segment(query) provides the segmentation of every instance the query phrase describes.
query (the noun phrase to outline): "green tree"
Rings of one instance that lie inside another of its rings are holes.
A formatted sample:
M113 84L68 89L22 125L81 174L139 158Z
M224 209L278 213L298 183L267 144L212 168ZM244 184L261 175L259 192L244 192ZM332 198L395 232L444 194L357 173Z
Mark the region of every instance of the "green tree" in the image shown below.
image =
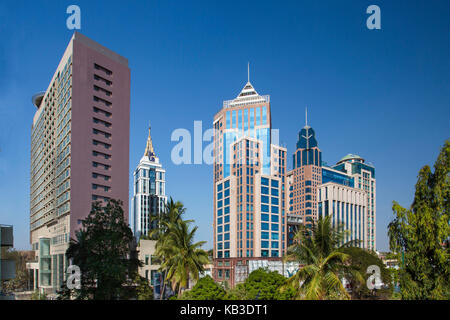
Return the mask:
M31 296L31 300L47 300L47 295L45 293L38 291L40 290L35 290L32 294Z
M385 267L383 263L374 252L369 251L356 247L341 248L340 251L346 254L350 257L348 261L349 268L346 270L356 270L360 275L364 275L364 282L361 282L359 277L355 278L354 276L355 272L344 272L345 278L350 282L351 290L351 299L391 299L393 288L392 284L394 280L390 271ZM372 265L377 265L380 269L381 275L380 275L382 283L386 285L381 288L372 290L368 289L366 282L370 274L367 274L367 268Z
M151 286L149 285L149 281L145 278L138 275L137 275L135 279L136 287L136 296L137 300L153 300L154 296L153 295L153 290Z
M225 298L226 294L225 290L219 285L209 276L206 276L199 279L198 281L191 290L185 291L182 295L180 299L183 300L221 300Z
M2 248L3 251L1 255L3 259L9 260L13 260L15 263L15 270L16 274L15 278L7 281L4 281L3 286L3 290L7 292L19 291L23 291L28 289L30 279L29 272L26 268L26 262L32 259L32 255L29 251L21 252L14 249L7 250L3 250L5 248Z
M180 201L174 201L171 196L165 205L165 206L162 214L151 216L151 222L152 228L148 236L149 239L156 240L159 242L160 248L166 237L170 234L170 229L183 221L182 217L186 210L186 209ZM160 297L161 301L164 297L166 292L167 278L166 270L161 270L163 282L162 283L162 289ZM159 258L162 262L166 262L166 257L163 255L167 252L161 248ZM193 220L185 220L190 222Z
M261 268L260 268L250 273L244 283L236 285L234 289L230 290L227 298L231 300L288 300L293 298L295 293L293 289L289 288L285 291L280 289L287 284L287 279L276 271L271 271Z
M287 287L293 288L296 293L296 298L301 299L315 300L330 299L349 299L350 296L341 282L344 272L349 273L353 273L355 278L362 282L363 278L358 272L349 268L347 261L350 256L338 250L344 247L352 245L354 241L349 242L342 244L345 237L348 233L344 230L342 224L336 228L332 228L330 215L324 218L320 217L316 223L313 223L311 227L301 226L294 239L296 243L289 247L285 260L290 260L297 261L301 267L296 274L289 278Z
M189 279L199 280L199 273L204 271L203 265L209 263L208 254L201 247L206 241L194 242L194 237L198 227L190 228L190 221L184 221L180 220L174 223L168 223L165 232L156 243L156 254L161 260L161 269L172 286L172 290L177 291L180 298L182 288L188 289Z
M133 234L125 220L121 201L112 199L102 206L100 202L94 202L90 213L82 223L82 227L76 234L77 240L71 239L69 246L66 253L68 259L81 270L81 289L75 289L69 294L65 288L61 294L62 297L72 296L78 299L94 299L99 300L126 299L133 296L131 289L140 263L133 245Z
M440 153L434 166L434 173L427 164L420 170L415 188L414 200L409 210L404 208L394 201L393 206L394 218L388 227L388 232L391 250L399 254L400 260L399 280L402 299L450 299L450 287L449 283L450 275L448 241L450 234L449 218L450 220L450 140L447 140Z

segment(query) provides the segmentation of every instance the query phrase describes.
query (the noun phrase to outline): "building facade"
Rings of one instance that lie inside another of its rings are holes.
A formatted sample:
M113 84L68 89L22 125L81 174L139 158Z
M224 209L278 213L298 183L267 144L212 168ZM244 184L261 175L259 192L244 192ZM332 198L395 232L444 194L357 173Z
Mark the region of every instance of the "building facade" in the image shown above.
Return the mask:
M293 169L287 173L286 178L288 185L289 198L288 209L288 229L287 246L292 245L295 234L300 224L310 225L319 218L330 215L333 228L342 225L350 233L345 240L356 240L357 246L375 251L376 235L375 223L376 197L375 170L373 166L365 163L361 157L350 154L340 160L335 166L329 167L322 160L322 153L318 146L314 130L308 125L306 120L306 125L301 129L293 158ZM294 217L301 217L295 221Z
M154 291L154 298L157 299L160 297L161 291L162 275L158 270L160 267L160 262L157 258L155 254L156 248L156 240L150 240L140 239L137 248L139 260L142 262L142 266L138 270L139 275L144 278L148 280Z
M213 276L216 281L227 281L232 287L237 283L235 270L237 266L248 265L249 261L261 259L272 260L280 260L286 249L286 196L285 192L286 158L286 149L272 143L271 128L270 97L259 95L248 81L236 99L223 102L223 108L214 116L214 223L214 269Z
M299 132L296 146L296 150L293 155L293 169L287 173L288 189L288 237L287 245L292 245L294 237L299 225L303 224L308 227L318 218L318 203L317 199L318 189L322 183L321 167L322 165L322 153L318 146L317 140L313 128L308 125L306 112L306 121L305 125Z
M322 182L321 170L322 154L316 139L314 130L308 125L307 120L305 126L300 130L296 146L296 150L293 155L293 168L291 173L289 191L289 214L300 217L306 226L310 225L313 221L317 220L318 215L317 196L317 191Z
M138 241L142 235L148 236L154 222L151 221L152 216L163 214L167 198L165 191L165 172L154 150L151 137L150 126L148 136L145 152L133 174L134 177L132 205L132 224L134 235Z
M29 268L35 271L35 287L53 292L59 288L63 281L68 263L65 257L65 252L70 238L75 238L75 231L81 227L81 221L90 213L92 201L105 201L111 198L123 201L124 218L128 221L129 126L130 100L130 70L128 66L128 60L75 31L60 61L46 91L33 96L33 103L37 109L33 119L31 131L30 216L30 242L37 258L36 263L29 263Z
M368 225L367 202L368 195L365 191L353 187L353 178L327 167L323 167L322 170L325 182L318 188L318 213L319 217L331 216L331 223L333 228L342 227L348 233L343 240L342 244L350 241L354 241L353 245L362 248L369 248L367 236L367 223Z
M352 154L348 154L340 160L337 163L332 169L345 173L354 178L354 187L363 190L368 194L366 206L367 210L367 223L366 227L367 243L367 248L376 252L376 188L375 167L367 162L360 156Z
M14 279L16 276L16 265L14 260L7 259L4 257L2 257L2 253L13 247L13 226L0 224L0 300L14 300L14 295L9 294L4 292L2 287L3 281L8 280Z

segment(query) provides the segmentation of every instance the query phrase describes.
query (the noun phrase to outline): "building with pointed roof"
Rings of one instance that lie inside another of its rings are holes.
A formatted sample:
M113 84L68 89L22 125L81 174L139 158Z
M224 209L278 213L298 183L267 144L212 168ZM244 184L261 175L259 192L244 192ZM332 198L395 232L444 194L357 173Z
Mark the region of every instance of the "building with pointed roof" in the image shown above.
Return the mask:
M214 224L214 267L213 276L216 281L226 281L232 287L246 278L251 264L256 261L265 261L280 262L286 248L285 244L286 234L285 199L286 149L272 143L271 136L270 96L259 95L249 80L235 99L224 101L223 108L214 116Z
M343 242L354 241L354 245L367 249L376 250L376 239L375 170L373 166L366 164L363 158L354 154L348 154L339 160L335 166L329 167L322 160L322 153L318 146L315 132L308 124L306 112L305 126L300 130L295 152L293 156L293 169L287 173L288 195L289 202L287 214L288 245L293 244L293 239L300 223L309 226L320 217L330 216L332 227L343 226L347 233Z
M142 235L147 236L152 228L152 216L163 214L165 205L167 201L167 197L165 193L165 172L159 159L156 155L153 145L151 135L151 128L149 125L146 147L143 155L134 173L133 196L131 205L132 219L131 218L133 233L138 241Z
M300 130L296 147L297 148L293 155L293 168L288 175L289 187L288 194L289 198L288 219L288 243L292 244L294 235L297 230L299 220L308 227L317 219L318 210L317 201L317 192L318 188L322 183L321 168L322 158L322 154L317 142L313 128L307 124L307 109L305 112L305 126Z

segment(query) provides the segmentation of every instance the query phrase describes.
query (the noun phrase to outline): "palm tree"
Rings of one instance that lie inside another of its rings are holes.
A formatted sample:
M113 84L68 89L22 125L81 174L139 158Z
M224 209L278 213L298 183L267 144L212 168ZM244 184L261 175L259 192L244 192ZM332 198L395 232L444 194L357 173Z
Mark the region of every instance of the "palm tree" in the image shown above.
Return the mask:
M190 221L180 220L176 222L167 224L167 233L156 243L156 254L161 257L165 258L161 265L161 269L166 271L167 280L171 282L173 291L175 289L180 297L182 288L188 288L189 284L189 280L192 276L193 280L198 280L199 272L204 271L203 265L209 262L208 253L200 248L206 241L194 242L194 237L198 227L190 228Z
M341 225L336 228L332 228L330 215L324 218L320 217L317 223L313 223L311 227L300 226L300 228L294 239L296 243L289 247L285 260L293 260L298 262L302 266L296 274L289 278L287 286L293 287L297 293L297 298L311 300L334 299L349 299L350 296L344 287L340 279L346 273L351 273L357 280L362 281L362 276L347 263L349 256L344 253L339 251L340 248L350 246L358 242L354 240L342 244L348 232L345 231Z
M151 216L150 222L152 225L152 229L149 233L149 238L157 241L157 246L162 248L166 237L169 233L169 229L172 225L176 225L182 221L182 215L185 213L186 209L180 201L174 201L171 196L168 201L165 205L164 209L162 213L158 215ZM166 270L161 269L162 275L162 288L160 298L161 301L164 297L166 285ZM166 260L165 255L165 250L160 250L157 255L162 263Z

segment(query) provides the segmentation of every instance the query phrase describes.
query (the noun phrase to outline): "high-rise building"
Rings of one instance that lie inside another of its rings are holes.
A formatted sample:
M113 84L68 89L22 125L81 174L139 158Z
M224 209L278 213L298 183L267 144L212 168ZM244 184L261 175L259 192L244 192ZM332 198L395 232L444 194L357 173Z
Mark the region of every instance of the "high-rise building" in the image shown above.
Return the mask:
M143 235L147 236L152 228L153 223L151 217L163 213L167 198L165 192L165 171L155 153L153 146L149 126L149 130L146 148L143 156L134 172L134 177L132 205L132 222L134 234L137 240Z
M354 187L362 190L367 193L367 202L366 206L367 210L367 223L366 228L367 240L367 248L376 251L376 185L375 170L374 166L368 163L360 156L352 154L348 154L336 163L337 164L332 168L342 172L354 178Z
M342 244L349 241L356 241L353 245L363 248L370 248L367 238L367 226L368 222L367 215L367 202L368 194L364 191L354 187L354 178L331 168L324 166L322 168L322 177L323 183L318 190L318 213L319 217L331 216L331 223L333 228L341 226L347 231L347 235L343 240Z
M129 130L130 104L130 70L128 66L128 60L75 31L59 63L46 91L33 96L33 103L37 109L33 119L31 134L30 220L30 241L36 253L37 261L28 265L35 272L36 286L50 292L58 289L63 282L67 265L65 254L70 238L75 238L75 231L81 227L81 221L90 213L92 201L114 198L123 201L124 218L128 221Z
M293 155L293 169L288 173L289 189L288 228L289 232L288 239L288 243L291 244L298 225L300 220L305 226L310 226L318 217L318 210L317 199L318 189L322 182L321 166L322 160L322 154L317 142L314 129L307 124L307 114L306 112L306 125L299 131L298 140L296 146L296 150Z
M308 125L306 119L306 125L301 129L293 158L293 169L287 173L286 179L288 184L289 200L287 216L288 230L287 245L291 245L299 224L310 225L321 216L332 216L332 227L343 225L349 234L346 240L359 240L358 246L368 249L375 250L375 209L375 171L373 166L365 163L361 157L353 155L348 155L340 160L334 167L328 167L322 160L322 154L318 146L314 130ZM301 217L295 221L294 217Z
M260 96L249 81L243 89L235 99L223 102L223 108L214 116L214 223L214 279L218 281L226 281L232 286L243 279L234 272L240 267L248 265L251 260L263 259L268 260L280 260L285 251L286 223L285 209L286 203L285 187L286 161L286 149L271 143L271 127L270 96Z

